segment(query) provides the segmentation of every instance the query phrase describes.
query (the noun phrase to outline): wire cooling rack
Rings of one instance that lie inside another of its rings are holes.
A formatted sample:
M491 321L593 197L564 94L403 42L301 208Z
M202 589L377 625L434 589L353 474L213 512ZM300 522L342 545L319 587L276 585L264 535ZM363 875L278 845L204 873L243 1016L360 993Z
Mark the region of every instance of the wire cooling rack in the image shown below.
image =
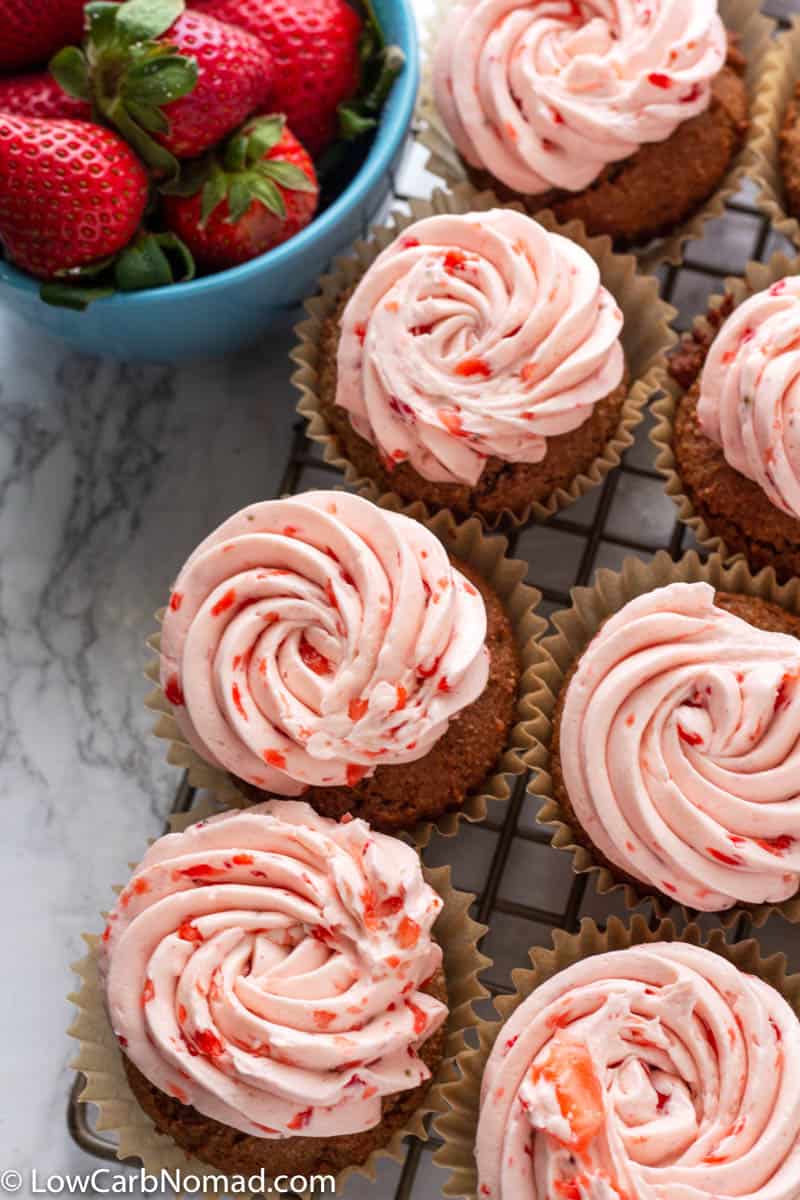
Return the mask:
M575 930L584 915L603 923L611 914L626 915L620 899L596 896L594 885L571 871L571 855L550 849L551 832L536 823L537 803L527 792L527 778L516 778L509 802L493 802L487 819L473 826L462 822L457 839L435 837L423 855L430 865L451 864L455 886L474 893L473 917L490 928L481 947L495 962L482 981L493 996L510 991L510 969L527 965L530 946L549 944L552 929ZM695 544L691 532L677 521L675 508L654 465L655 451L649 441L650 419L639 428L635 444L601 486L544 524L511 533L508 554L529 562L529 579L543 594L542 612L547 616L570 603L570 588L590 584L598 567L618 568L629 554L647 558L665 548L676 559ZM749 259L766 260L779 249L795 254L756 206L754 188L746 182L721 218L708 223L703 239L689 245L683 264L659 271L662 297L678 309L677 327L686 330L727 276L741 273ZM355 1179L345 1188L345 1200L440 1200L445 1177L431 1162L436 1139L423 1143L410 1138L403 1164L382 1163L376 1183ZM303 421L297 423L284 473L274 490L276 496L322 487L342 487L342 475L323 461L319 448L306 440ZM386 211L403 209L411 197L428 194L437 181L423 169L425 154L412 137L392 178L392 195ZM67 1124L81 1148L108 1161L116 1158L115 1145L92 1128L91 1107L76 1100L83 1082L79 1076L70 1094ZM773 918L757 935L765 952L787 952L793 969L800 969L800 934L780 918ZM763 10L783 23L800 10L800 0L771 0ZM184 778L176 794L173 811L185 812L193 805L194 793ZM752 933L744 917L728 936L739 939ZM484 1016L494 1015L489 1000L478 1006ZM713 928L711 917L700 922Z

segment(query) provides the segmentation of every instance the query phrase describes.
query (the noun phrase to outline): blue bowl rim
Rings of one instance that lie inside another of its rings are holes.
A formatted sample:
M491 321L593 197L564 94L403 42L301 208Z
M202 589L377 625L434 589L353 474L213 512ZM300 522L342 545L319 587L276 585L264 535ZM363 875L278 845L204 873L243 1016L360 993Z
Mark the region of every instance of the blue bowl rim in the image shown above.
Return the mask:
M265 269L278 268L301 256L332 230L342 215L376 184L382 174L388 170L411 122L420 81L420 58L416 22L410 0L389 0L397 5L399 20L399 43L406 56L404 69L396 81L387 103L392 109L385 109L367 159L345 189L321 216L287 242L248 263L197 279L167 287L115 295L94 302L93 307L133 307L151 303L154 299L189 298L198 293L254 280ZM23 291L38 293L40 283L0 257L0 281Z

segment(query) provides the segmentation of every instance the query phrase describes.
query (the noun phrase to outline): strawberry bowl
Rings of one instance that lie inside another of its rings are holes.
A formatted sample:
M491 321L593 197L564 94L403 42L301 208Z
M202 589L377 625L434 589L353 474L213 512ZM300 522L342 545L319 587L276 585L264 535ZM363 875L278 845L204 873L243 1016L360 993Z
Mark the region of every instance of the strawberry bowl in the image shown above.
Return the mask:
M419 57L415 19L410 0L372 0L387 41L402 48L406 61L387 98L371 143L350 176L344 178L332 199L308 226L287 241L248 263L182 283L141 291L120 293L93 301L83 312L47 304L39 296L39 282L0 257L0 300L22 318L84 353L130 361L171 362L224 355L255 341L271 323L290 314L312 290L329 262L363 234L391 189L391 171L400 156L409 129L419 82Z

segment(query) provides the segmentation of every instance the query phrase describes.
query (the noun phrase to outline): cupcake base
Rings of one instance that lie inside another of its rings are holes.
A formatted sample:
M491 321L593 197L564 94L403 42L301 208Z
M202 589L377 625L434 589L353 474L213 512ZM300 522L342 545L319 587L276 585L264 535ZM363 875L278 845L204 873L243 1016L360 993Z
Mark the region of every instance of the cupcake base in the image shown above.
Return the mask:
M610 442L618 436L629 385L627 379L611 394L595 406L589 419L578 430L549 439L546 457L540 463L508 463L496 458L489 458L476 486L426 481L409 463L402 463L388 470L376 448L353 429L347 411L335 404L337 388L337 357L341 316L350 293L342 297L334 313L324 321L319 354L319 384L320 410L336 440L338 453L355 467L359 475L371 479L382 493L394 492L406 502L422 501L431 509L449 509L459 515L477 513L492 523L507 510L521 518L536 503L546 503L559 489L567 489L577 475L586 474Z
M454 560L454 564L481 592L487 611L487 646L490 656L489 679L481 696L451 721L448 730L427 755L412 763L380 767L355 787L313 787L301 797L323 816L338 819L347 813L363 819L380 832L392 833L413 827L424 821L435 821L446 812L462 808L467 796L485 783L505 751L515 716L520 676L520 664L512 624L498 595L480 574L465 563ZM253 803L265 800L265 792L236 778L235 784Z
M697 412L700 384L696 382L678 403L673 434L673 451L677 470L689 500L712 534L723 539L730 554L743 554L755 569L772 566L782 582L800 573L800 521L774 507L759 485L743 476L728 464L721 448L702 431Z
M363 1165L373 1152L387 1146L397 1132L407 1125L410 1117L423 1102L432 1081L411 1090L384 1098L381 1123L370 1130L341 1137L268 1139L250 1136L205 1116L158 1089L123 1055L123 1064L132 1092L143 1111L150 1117L159 1133L169 1137L188 1154L226 1174L252 1175L263 1170L268 1178L285 1175L337 1174L348 1167ZM447 1033L445 1026L421 1046L419 1057L429 1068L433 1080L444 1058ZM444 971L440 970L423 990L445 1003L449 997Z
M589 851L596 863L608 870L618 882L630 886L641 899L658 896L670 904L670 898L656 888L631 875L605 856L595 845L581 826L571 802L564 778L560 753L560 740L561 722L568 688L581 660L578 656L565 676L558 696L553 719L550 770L553 794L564 815L564 819L570 827L576 844ZM786 633L800 638L800 616L790 612L778 604L760 597L716 591L715 604L755 627L769 632ZM601 624L595 635L603 628Z
M744 141L748 127L749 103L745 78L746 60L735 46L729 47L727 64L712 83L712 101L707 111L681 124L667 141L645 144L630 158L609 166L589 188L574 194L552 190L535 196L517 194L487 172L464 165L471 180L478 189L491 188L505 201L520 201L532 215L549 208L560 222L581 219L590 235L606 234L622 246L640 245L668 233L700 209L721 184Z
M787 208L791 215L800 218L800 82L795 87L795 98L788 108L780 136L780 164L783 178Z

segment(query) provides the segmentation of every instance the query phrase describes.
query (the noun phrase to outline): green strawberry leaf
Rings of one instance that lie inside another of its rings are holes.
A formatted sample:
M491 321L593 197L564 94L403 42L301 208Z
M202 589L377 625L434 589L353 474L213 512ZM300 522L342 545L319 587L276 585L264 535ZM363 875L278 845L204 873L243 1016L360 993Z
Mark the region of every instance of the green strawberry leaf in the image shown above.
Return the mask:
M170 233L157 234L145 234L139 237L120 254L114 267L114 276L117 288L124 292L144 290L192 280L195 273L195 265L190 252L180 238Z
M159 37L170 28L185 9L184 0L128 0L121 7L117 15L116 23L118 32L130 42L137 42L151 40Z
M176 179L180 170L178 160L167 150L152 138L148 132L132 116L122 98L118 97L103 111L108 120L129 143L154 173L167 180Z
M89 304L96 300L106 298L114 294L113 287L86 287L53 281L44 283L40 287L39 294L42 301L52 306L67 308L76 311L85 311Z
M116 26L116 20L121 4L109 2L109 0L93 0L85 5L84 14L89 39L93 47L99 50L113 43L117 39Z
M282 220L286 217L286 212L284 200L279 188L269 179L259 175L254 175L250 185L251 197L258 201L271 212L278 216Z
M355 105L343 104L338 108L339 131L342 138L347 141L353 141L377 125L377 119L372 116L364 116Z
M275 160L267 159L257 163L256 170L282 187L295 191L312 192L316 191L316 185L303 170L294 164L277 159Z
M158 107L128 100L127 105L128 113L136 123L149 133L166 133L169 128L169 123Z
M223 156L223 163L226 171L235 172L243 169L247 160L248 140L245 134L240 132L231 137L225 146Z
M151 106L162 106L180 98L191 92L196 85L198 77L198 65L196 60L175 54L148 59L134 64L126 74L122 91L128 106L132 103Z
M226 199L228 191L228 181L224 171L215 163L211 168L208 176L203 186L201 205L201 218L200 222L201 228L205 227L211 215L222 202Z
M258 118L246 126L244 131L247 137L247 163L252 166L265 156L280 140L284 131L286 122L284 115L271 115L266 117Z
M59 51L51 60L49 66L50 73L65 93L77 99L87 101L91 99L89 81L89 70L86 56L80 48L75 46L68 46Z
M230 181L228 189L228 202L229 214L225 222L229 224L235 224L244 216L254 199L254 191L251 185L250 176L237 176Z

